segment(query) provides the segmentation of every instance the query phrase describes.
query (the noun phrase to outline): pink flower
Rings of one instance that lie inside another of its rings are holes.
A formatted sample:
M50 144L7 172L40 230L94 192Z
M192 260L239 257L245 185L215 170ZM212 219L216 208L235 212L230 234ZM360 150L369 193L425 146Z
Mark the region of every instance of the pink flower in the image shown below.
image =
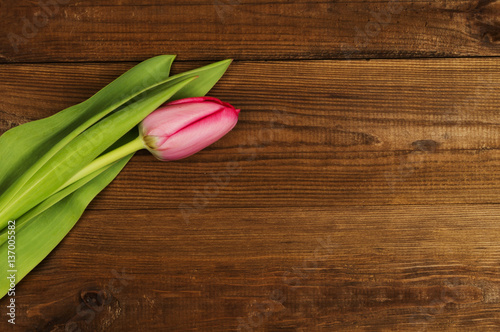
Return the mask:
M220 139L236 125L240 111L229 104L212 97L193 97L170 102L159 108L144 119L139 128L145 144L149 151L160 160L175 160L185 158L199 151Z

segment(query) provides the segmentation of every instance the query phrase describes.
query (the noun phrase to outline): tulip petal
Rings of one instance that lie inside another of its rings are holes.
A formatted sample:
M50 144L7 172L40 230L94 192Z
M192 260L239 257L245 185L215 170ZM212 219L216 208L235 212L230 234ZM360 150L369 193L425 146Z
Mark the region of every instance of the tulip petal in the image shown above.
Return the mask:
M194 123L173 135L168 138L159 148L155 154L159 159L166 160L175 160L187 157L199 151L218 140L230 131L237 123L239 110L232 108L223 108L223 109Z
M195 97L187 98L171 101L165 104L165 106L172 105L186 104L190 103L209 102L214 102L220 104L224 103L217 98L208 96L203 96L201 97Z
M142 133L145 135L152 136L165 136L167 137L172 135L193 123L203 118L219 111L224 107L222 105L212 102L199 102L197 103L186 103L170 105L160 108L144 119L142 128L152 128ZM199 98L188 98L191 99L203 99L203 97Z

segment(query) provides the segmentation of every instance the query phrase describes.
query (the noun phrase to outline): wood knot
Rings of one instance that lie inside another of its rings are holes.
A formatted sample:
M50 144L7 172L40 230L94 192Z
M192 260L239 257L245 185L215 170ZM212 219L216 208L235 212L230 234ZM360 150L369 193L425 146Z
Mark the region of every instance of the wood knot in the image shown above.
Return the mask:
M430 153L434 153L439 145L439 143L433 140L418 140L413 142L412 142L411 146L412 145L416 151L420 151Z
M480 40L489 43L495 43L500 42L500 1L494 0L479 0L477 4L468 14L468 21L470 24L473 34L479 37Z
M85 305L96 312L100 312L106 306L111 302L112 296L106 289L95 289L91 290L82 290L80 296Z

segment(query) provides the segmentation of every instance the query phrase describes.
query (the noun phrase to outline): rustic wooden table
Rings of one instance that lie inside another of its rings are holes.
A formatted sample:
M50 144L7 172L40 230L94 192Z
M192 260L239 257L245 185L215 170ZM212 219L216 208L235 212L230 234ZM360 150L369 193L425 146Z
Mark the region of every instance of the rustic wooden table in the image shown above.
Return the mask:
M174 73L226 58L236 59L211 94L242 109L238 126L218 143L183 161L160 163L147 153L138 153L115 181L96 198L77 225L53 252L18 285L16 328L7 323L5 297L1 302L0 330L45 331L494 331L500 330L500 61L500 0L417 1L379 0L348 1L146 0L140 2L128 0L1 0L0 5L0 133L19 124L45 117L86 99L137 62L159 54L178 54Z

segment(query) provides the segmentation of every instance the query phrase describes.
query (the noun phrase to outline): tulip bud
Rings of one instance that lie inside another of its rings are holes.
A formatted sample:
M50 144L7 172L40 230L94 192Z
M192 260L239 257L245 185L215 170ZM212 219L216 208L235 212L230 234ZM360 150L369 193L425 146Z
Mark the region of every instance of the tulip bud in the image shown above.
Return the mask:
M225 135L236 125L240 111L229 104L212 97L187 98L171 102L159 108L144 119L139 128L143 140L147 149L160 160L176 160L188 157L215 142Z

